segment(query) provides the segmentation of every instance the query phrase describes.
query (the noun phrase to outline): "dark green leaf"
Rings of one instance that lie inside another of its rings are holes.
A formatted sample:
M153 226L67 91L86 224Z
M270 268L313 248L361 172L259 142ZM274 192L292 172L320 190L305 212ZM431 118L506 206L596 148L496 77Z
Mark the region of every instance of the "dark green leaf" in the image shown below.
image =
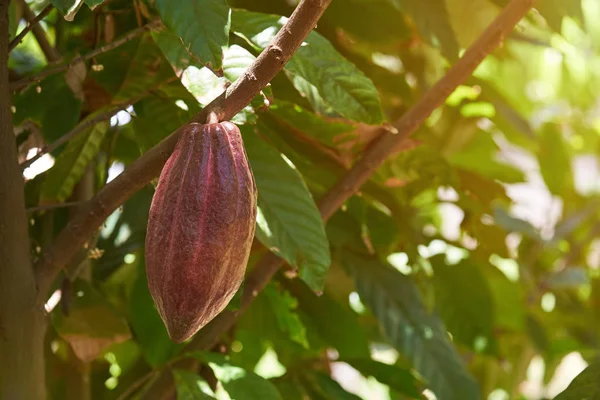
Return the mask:
M570 157L567 150L567 144L563 137L557 125L546 124L541 132L541 137L540 150L538 158L542 175L549 190L552 194L559 196L569 195L573 190L573 174Z
M477 384L470 375L456 350L450 341L444 325L438 317L428 312L417 288L408 278L396 270L375 260L345 253L343 258L345 264L351 271L355 278L358 293L378 319L391 343L412 362L414 367L427 381L430 388L440 400L462 400L479 399L479 390Z
M310 100L312 100L313 106L318 106L312 92L316 91L317 99L321 98L337 112L350 119L371 124L380 124L384 119L377 91L371 81L356 67L340 55L330 43L324 37L313 31L308 36L305 41L305 45L301 46L286 66L285 70L298 90ZM259 49L265 48L286 20L282 17L239 10L233 12L232 30L248 40Z
M340 384L327 375L319 372L313 371L315 372L308 372L302 375L307 391L311 393L310 399L337 400L360 400L360 397L348 392L340 386Z
M449 17L446 5L444 0L425 0L421 1L401 0L389 0L400 8L408 13L414 20L422 36L430 43L440 47L444 55L451 60L456 60L458 56L459 46L450 23Z
M50 169L44 181L41 191L41 201L50 203L55 202L64 202L71 194L73 189L85 172L88 165L97 154L103 141L109 126L107 122L102 122L89 129L70 141L65 149L56 159L54 167Z
M178 35L166 28L159 31L152 32L151 34L155 42L169 62L175 67L179 69L184 69L194 63L192 57L189 53L179 37Z
M103 296L88 283L79 279L72 284L71 291L63 293L62 302L69 302L69 314L65 315L60 307L56 308L52 314L52 323L58 334L70 344L77 357L85 361L93 360L112 344L123 342L132 337L125 319L111 307Z
M255 177L259 195L258 203L257 236L268 248L280 255L293 266L299 267L301 278L306 281L313 290L321 290L324 282L324 278L330 263L330 256L328 242L320 215L309 191L300 174L280 156L277 150L262 140L250 129L242 127L244 134L244 143Z
M334 300L326 293L320 296L315 295L307 286L298 280L288 282L284 282L294 296L298 298L300 310L304 312L304 315L313 322L315 328L318 333L326 343L336 348L341 357L354 358L368 358L370 354L368 341L364 331L358 322L357 316L348 309L344 307Z
M156 6L165 25L173 32L179 36L190 53L195 56L198 62L203 65L209 65L214 69L221 69L224 48L228 47L231 12L225 0L156 0Z
M600 363L596 362L586 368L581 374L576 377L566 390L557 396L554 400L596 400L600 399Z
M343 142L342 135L352 132L357 126L338 120L330 120L311 112L295 104L284 101L275 101L270 105L269 112L276 116L279 120L304 133L319 140L319 141L330 146ZM346 135L346 140L353 137Z
M457 340L468 346L476 351L489 354L497 351L497 344L493 334L495 315L492 293L488 284L480 270L484 266L478 266L471 260L463 260L455 265L446 265L443 255L434 257L430 260L435 273L434 280L436 303L449 330ZM494 268L490 264L487 268Z
M214 394L207 383L198 375L189 371L173 369L173 374L177 391L177 400L206 400L215 399Z
M75 0L51 0L51 2L54 6L64 17L68 21L73 21L75 15L83 3L83 1Z
M380 382L390 387L398 392L416 399L420 399L423 388L420 386L424 385L411 373L409 369L394 365L390 365L369 359L348 359L342 358L336 361L346 362L360 372L364 377L372 376Z
M226 356L214 353L193 352L188 355L208 364L213 370L218 380L222 383L224 388L232 399L247 400L261 399L268 400L280 400L281 397L275 386L270 382L254 373L232 365Z
M298 315L295 311L299 302L286 291L278 291L274 285L268 285L264 290L264 294L266 295L275 315L277 319L277 322L281 330L289 333L290 339L308 349L309 345L306 336L306 329Z

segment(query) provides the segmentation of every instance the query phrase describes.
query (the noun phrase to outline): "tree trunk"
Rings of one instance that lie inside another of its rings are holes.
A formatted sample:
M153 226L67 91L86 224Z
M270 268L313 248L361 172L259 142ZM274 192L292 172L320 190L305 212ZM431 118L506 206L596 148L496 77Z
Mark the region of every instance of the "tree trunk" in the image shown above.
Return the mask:
M28 229L24 198L23 180L17 158L17 154L12 125L11 101L8 83L8 0L0 0L0 361L0 398L9 400L16 399L45 399L44 358L44 347L45 319L43 311L36 304L36 288L30 255Z

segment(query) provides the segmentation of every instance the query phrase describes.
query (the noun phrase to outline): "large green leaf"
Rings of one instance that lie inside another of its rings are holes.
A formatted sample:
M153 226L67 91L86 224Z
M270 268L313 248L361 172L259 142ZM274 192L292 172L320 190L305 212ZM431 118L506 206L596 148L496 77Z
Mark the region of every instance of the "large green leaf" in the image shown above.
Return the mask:
M455 265L447 265L442 254L434 257L430 260L435 272L434 281L436 300L441 315L449 329L457 340L479 352L488 353L493 353L498 349L494 334L495 310L491 290L481 271L479 266L470 260L463 260ZM487 268L494 268L489 264Z
M189 53L179 37L167 28L151 32L153 39L169 62L176 68L180 69L184 69L195 62Z
M162 83L166 81L170 78L174 78L174 72L161 51L154 41L150 33L147 33L141 37L132 53L127 55L130 61L127 66L124 78L114 99L115 102L121 102L133 99L145 93L150 89L154 89Z
M88 165L97 154L103 141L109 126L108 122L102 122L94 126L70 141L65 149L56 159L54 167L50 169L44 180L41 190L41 201L49 203L54 202L64 202L71 194L73 189L85 172ZM87 118L93 118L94 114ZM87 119L81 122L85 123Z
M290 265L298 267L300 276L314 290L322 290L325 276L331 260L328 242L320 215L312 197L301 176L294 167L286 162L277 150L262 140L250 128L242 127L245 147L253 170L259 195L258 203L257 236L269 249L284 258Z
M299 302L286 291L280 291L273 285L268 285L264 290L264 294L266 295L276 317L276 321L282 331L289 333L291 340L308 349L309 346L306 335L306 329L296 312Z
M123 342L131 337L131 333L124 317L117 312L107 301L105 297L88 283L82 280L77 280L72 285L71 290L63 292L62 304L69 304L69 311L66 316L61 307L56 308L52 314L52 323L58 334L70 344L77 357L85 361L90 361L94 359L110 346L115 343Z
M403 0L388 0L406 12L413 18L420 33L429 43L440 46L443 54L451 60L455 60L458 56L459 46L450 22L445 0L423 0L419 1Z
M175 369L173 372L177 393L177 400L208 400L215 399L214 394L206 381L196 374L188 371Z
M573 190L573 174L570 157L567 148L567 144L562 135L558 126L551 124L546 124L541 131L540 146L538 157L541 173L548 188L551 193L558 196L568 196Z
M360 400L361 398L353 394L346 391L339 383L335 381L329 376L323 373L314 371L307 371L301 375L301 381L303 382L306 389L310 394L310 399L337 400Z
M69 131L76 125L80 117L81 105L81 101L77 99L66 83L62 75L56 75L43 80L39 84L31 86L24 91L15 95L13 99L15 110L13 117L13 123L18 126L28 119L40 125L44 138L47 143L52 143Z
M65 19L69 21L73 21L75 15L84 2L80 0L51 0L52 5L63 15Z
M300 47L286 66L285 70L298 90L316 105L317 100L309 93L314 89L320 97L337 112L350 119L371 124L380 124L384 118L377 91L370 79L364 75L361 71L337 52L330 42L319 34L313 31L307 37L304 44ZM249 41L257 48L261 49L267 46L287 19L283 17L240 10L234 10L232 24L232 30Z
M299 308L312 323L313 328L327 344L334 347L341 357L354 358L367 358L370 356L369 345L366 335L358 320L357 315L334 300L326 293L320 296L315 295L307 286L300 281L295 280L290 282L286 282L286 286L299 301Z
M380 382L390 387L398 392L416 399L420 399L423 390L421 382L411 373L409 369L394 365L390 365L369 359L342 359L337 360L347 363L359 371L363 376L372 376Z
M217 379L221 382L224 388L232 399L241 400L253 400L257 399L272 400L281 400L281 397L275 386L267 380L252 372L243 369L232 364L227 357L221 354L200 352L195 352L186 354L208 364L213 370Z
M134 109L137 116L131 121L135 134L135 139L142 152L145 152L157 144L174 131L190 119L191 114L177 105L173 99L166 99L161 96L149 96L135 104Z
M221 69L223 53L229 42L229 31L231 19L231 12L225 0L156 0L156 6L165 25L180 37L185 45L200 64L209 66L214 69Z
M585 369L581 374L576 377L566 390L557 396L554 400L596 400L600 399L600 363L596 362Z
M356 126L339 120L328 120L325 118L290 102L276 100L271 105L269 109L270 113L276 116L278 120L330 146L334 146L337 143L342 142L342 136L356 129Z
M430 388L440 400L463 400L480 399L478 385L469 374L457 351L450 341L444 325L436 315L428 312L417 288L410 279L393 268L374 259L369 259L346 252L343 256L344 263L354 276L358 293L380 322L384 331L392 344L411 361L414 367L427 381Z

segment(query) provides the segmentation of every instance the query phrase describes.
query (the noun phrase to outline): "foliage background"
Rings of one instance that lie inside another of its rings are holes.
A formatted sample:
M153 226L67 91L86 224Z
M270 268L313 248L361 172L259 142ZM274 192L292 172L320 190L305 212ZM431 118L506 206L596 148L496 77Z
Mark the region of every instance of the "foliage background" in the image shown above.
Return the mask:
M171 367L178 398L291 399L401 399L435 395L440 399L534 399L555 397L586 364L592 364L559 399L576 399L599 394L597 357L600 249L599 176L600 117L596 92L600 90L600 4L594 0L538 0L536 8L503 43L390 160L324 226L315 203L373 142L377 126L400 116L435 83L508 2L484 0L334 0L316 28L283 71L234 121L240 125L259 190L257 236L249 268L269 250L283 257L294 269L278 275L211 353L181 353L182 347L170 342L148 292L144 272L144 235L153 188L148 186L115 211L61 276L47 305L52 322L47 335L47 389L50 398L151 398L156 372ZM41 24L53 52L46 51L31 33L10 55L11 82L20 83L62 62L114 42L121 45L45 78L14 89L13 116L21 162L76 128L82 132L24 171L33 257L38 257L67 221L77 203L86 200L128 165L182 124L235 80L264 48L296 5L291 0L87 1L78 9L70 0L52 0L55 8ZM23 28L23 3L11 2L11 35ZM163 22L121 44L119 40L157 17ZM26 4L37 14L48 4L33 1ZM580 361L568 365L566 376L559 367L564 359ZM182 355L197 362L180 368Z

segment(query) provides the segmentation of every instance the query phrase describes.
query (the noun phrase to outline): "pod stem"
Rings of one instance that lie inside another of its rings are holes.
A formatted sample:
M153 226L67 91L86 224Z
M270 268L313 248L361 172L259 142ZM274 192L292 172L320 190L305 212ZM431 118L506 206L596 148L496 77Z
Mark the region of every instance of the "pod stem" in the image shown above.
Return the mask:
M216 112L214 111L210 111L207 117L206 122L208 124L215 124L219 122L219 118Z

